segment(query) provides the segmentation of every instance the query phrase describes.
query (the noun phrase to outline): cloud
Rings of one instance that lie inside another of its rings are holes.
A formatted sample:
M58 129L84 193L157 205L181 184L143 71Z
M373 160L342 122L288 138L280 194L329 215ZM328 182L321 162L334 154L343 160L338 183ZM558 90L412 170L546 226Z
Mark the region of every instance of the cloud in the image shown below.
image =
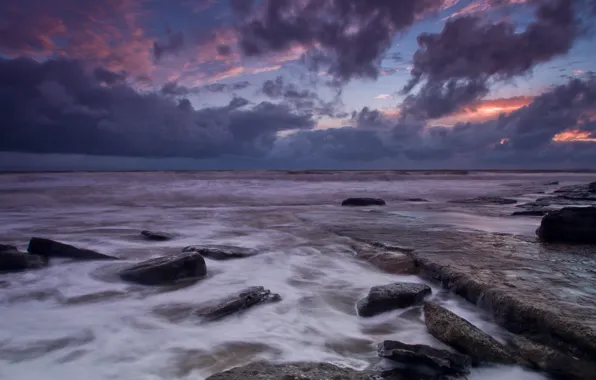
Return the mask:
M481 100L459 109L458 111L446 117L434 120L433 123L437 125L454 125L458 123L464 123L468 122L475 123L487 121L495 118L502 114L508 114L532 103L534 96L518 96L516 97Z
M27 59L0 60L0 150L17 152L62 153L154 157L216 157L227 155L258 157L269 153L280 131L314 128L314 121L307 115L296 114L287 106L264 102L248 108L246 99L234 98L227 106L195 110L187 99L175 100L153 92L141 94L122 82L107 87L77 61L53 60L42 63Z
M376 96L375 99L383 99L381 100L387 99L391 99L394 97L390 94L380 94Z
M185 40L183 32L174 32L168 29L167 32L167 41L162 43L155 41L153 45L153 53L156 60L158 61L166 54L175 54L180 51L185 47Z

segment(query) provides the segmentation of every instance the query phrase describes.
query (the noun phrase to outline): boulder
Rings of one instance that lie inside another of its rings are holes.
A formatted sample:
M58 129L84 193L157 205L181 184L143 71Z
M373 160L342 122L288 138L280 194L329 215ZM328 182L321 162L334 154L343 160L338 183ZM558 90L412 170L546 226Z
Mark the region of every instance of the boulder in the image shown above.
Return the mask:
M557 350L531 341L520 336L516 336L509 341L513 349L521 358L527 362L534 368L547 373L557 378L568 380L593 380L596 375L596 364L589 362L564 354Z
M395 309L408 307L422 302L425 297L431 294L431 289L428 285L413 283L395 283L387 285L371 287L368 296L358 301L357 306L358 314L363 317L371 317Z
M96 252L92 250L79 248L66 244L54 241L49 239L33 237L30 241L27 249L29 253L35 254L49 258L54 257L60 257L81 260L118 260L118 258Z
M505 364L513 364L517 363L516 359L512 356L502 344L467 321L448 310L434 303L426 302L423 309L426 325L429 331L435 338L465 354L469 355L472 359L474 364L485 362L489 362Z
M512 216L543 216L548 212L544 210L527 210L525 211L517 211L512 213Z
M253 249L240 247L220 245L211 245L209 246L190 246L186 247L181 251L186 252L196 252L202 255L203 257L215 260L224 260L239 259L253 256L258 254L259 252Z
M550 212L543 217L541 224L536 232L540 240L544 242L578 243L583 244L596 244L596 207L568 207L557 211Z
M373 372L362 372L351 369L338 367L334 365L326 363L304 363L276 364L261 362L257 362L245 366L233 368L233 369L210 376L206 380L333 380L381 380L384 378Z
M169 234L162 232L144 230L140 232L142 233L141 234L145 239L155 241L167 241L173 239L173 236Z
M384 200L375 198L348 198L342 202L342 206L383 206L387 204Z
M44 257L37 255L19 251L15 249L5 249L0 251L0 272L15 272L30 269L35 269L43 267L47 265L47 261Z
M128 267L119 272L120 277L124 280L144 285L161 285L170 284L180 280L201 278L207 274L207 270L204 258L199 254L195 252L188 252L175 255L151 259Z
M506 205L515 204L518 202L514 199L505 198L490 196L475 197L477 198L467 199L455 200L449 201L449 203L472 204L481 204L502 205Z
M268 290L261 286L247 288L236 295L228 297L221 301L216 302L215 304L209 305L199 308L195 314L205 321L213 321L221 319L230 315L242 312L257 305L268 303L272 303L281 301L281 296Z
M468 356L439 349L424 345L411 345L396 341L384 341L378 348L378 353L380 357L401 363L402 365L410 367L416 372L418 366L426 367L437 374L437 377L441 376L469 374L471 365L471 358Z

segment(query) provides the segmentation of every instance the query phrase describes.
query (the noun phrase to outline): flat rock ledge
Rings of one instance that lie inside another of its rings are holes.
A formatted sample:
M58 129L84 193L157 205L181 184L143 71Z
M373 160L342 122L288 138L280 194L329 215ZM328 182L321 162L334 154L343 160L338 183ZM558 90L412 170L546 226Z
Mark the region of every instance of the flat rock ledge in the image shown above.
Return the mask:
M362 372L325 363L303 363L281 364L275 364L259 362L236 368L208 377L207 380L312 380L383 380L382 375L374 372Z
M77 247L59 242L44 238L33 237L31 238L27 249L29 253L49 258L56 257L67 258L79 260L119 260L119 258L107 255L88 249L77 248Z
M408 307L422 302L426 296L430 295L432 291L428 285L415 283L394 283L392 284L372 287L369 292L368 296L360 300L357 304L358 314L363 317L370 317L396 309Z
M119 275L123 280L136 283L143 285L164 285L173 283L181 280L196 279L203 277L207 274L207 270L204 258L199 254L195 252L188 252L175 255L151 259L131 266L120 271Z

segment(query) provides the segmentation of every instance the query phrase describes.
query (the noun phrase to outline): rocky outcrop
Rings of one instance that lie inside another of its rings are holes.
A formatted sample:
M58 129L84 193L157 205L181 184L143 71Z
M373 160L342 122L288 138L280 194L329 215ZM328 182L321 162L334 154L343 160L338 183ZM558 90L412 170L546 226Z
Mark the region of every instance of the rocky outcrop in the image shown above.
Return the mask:
M259 362L236 368L208 377L207 380L311 380L330 380L335 379L340 380L383 380L378 374L370 372L361 372L354 370L335 366L331 364L323 363L304 363L282 364L275 364Z
M500 205L506 205L515 204L518 202L514 199L504 198L499 197L487 196L475 197L477 198L467 199L455 200L449 201L449 203L472 204L479 204Z
M21 252L15 249L11 249L10 246L4 246L4 249L0 250L0 272L16 272L31 269L35 269L43 267L47 265L47 259L41 256L24 252Z
M258 254L259 252L253 249L240 247L220 245L212 245L208 246L189 246L184 248L182 252L196 252L200 254L204 257L210 259L223 261L224 260L228 260L245 258L253 256Z
M402 366L413 367L415 371L419 365L427 368L436 373L436 377L443 376L469 374L471 365L471 358L468 356L439 349L424 345L412 345L394 341L385 341L378 346L378 353L380 357L401 363Z
M503 345L464 319L437 304L428 302L423 307L425 322L429 332L436 338L446 344L451 346L461 352L470 356L475 364L483 362L487 362L507 364L513 364L517 362L515 358L511 355Z
M517 353L521 358L527 362L534 368L545 372L557 378L564 380L593 380L596 375L596 364L564 354L557 350L529 340L522 337L516 336L510 342L513 351Z
M151 259L129 267L119 272L120 277L124 280L144 285L164 285L173 283L182 280L195 279L203 277L207 274L207 270L204 258L199 254L195 252L188 252L175 255Z
M118 258L100 253L92 250L79 248L66 244L54 241L49 239L33 237L30 241L27 249L29 253L35 254L49 258L54 257L70 258L80 260L118 260Z
M144 230L142 231L141 232L141 236L148 240L155 241L165 241L172 240L173 238L174 237L170 234L163 232Z
M512 216L543 216L548 212L544 210L528 210L526 211L517 211L512 213Z
M342 206L383 206L387 204L384 200L375 198L348 198L342 202Z
M363 317L371 317L395 309L408 307L422 302L426 296L431 294L431 289L428 285L413 283L395 283L387 285L381 286L376 286L370 289L368 296L360 300L357 304L358 314Z
M596 244L596 207L569 207L556 211L550 212L543 218L540 226L537 231L537 235L541 241L548 242L574 243L587 244Z
M263 287L259 286L246 289L238 294L227 298L212 305L201 307L195 314L205 321L213 321L221 319L230 315L239 313L257 305L277 302L281 301L281 296L266 289Z

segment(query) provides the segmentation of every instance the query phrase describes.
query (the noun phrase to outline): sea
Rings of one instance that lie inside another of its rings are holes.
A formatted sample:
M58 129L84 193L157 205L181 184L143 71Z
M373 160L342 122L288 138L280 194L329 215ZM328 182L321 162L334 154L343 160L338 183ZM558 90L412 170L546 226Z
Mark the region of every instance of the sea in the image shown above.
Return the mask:
M512 234L534 239L540 217L510 217L516 205L473 206L449 202L480 196L501 196L527 202L555 189L554 180L561 186L593 182L595 173L544 172L388 171L216 171L208 172L149 172L13 173L0 175L0 242L25 250L31 236L44 237L123 258L122 262L76 262L55 259L46 269L0 275L0 379L13 380L115 379L130 380L202 379L229 368L262 360L278 363L304 361L326 362L362 370L376 361L376 344L386 339L444 347L427 332L419 309L396 310L371 318L359 318L354 305L372 286L398 282L428 283L434 291L431 298L501 341L508 335L477 307L418 276L389 274L356 257L352 240L329 227L336 221L356 227L381 215L398 225L410 221L461 231L475 230L498 234ZM209 275L203 280L186 287L145 287L120 281L114 274L122 265L180 252L184 246L205 244L230 245L257 249L261 254L241 260L207 261ZM179 311L223 298L251 286L262 286L282 296L282 302L262 305L216 322L204 323ZM547 378L542 374L514 366L490 366L473 369L470 380L538 380ZM388 203L385 207L342 208L342 199L359 196L382 198ZM159 243L141 239L140 230L168 231L175 239ZM423 198L427 202L412 202L412 198Z

